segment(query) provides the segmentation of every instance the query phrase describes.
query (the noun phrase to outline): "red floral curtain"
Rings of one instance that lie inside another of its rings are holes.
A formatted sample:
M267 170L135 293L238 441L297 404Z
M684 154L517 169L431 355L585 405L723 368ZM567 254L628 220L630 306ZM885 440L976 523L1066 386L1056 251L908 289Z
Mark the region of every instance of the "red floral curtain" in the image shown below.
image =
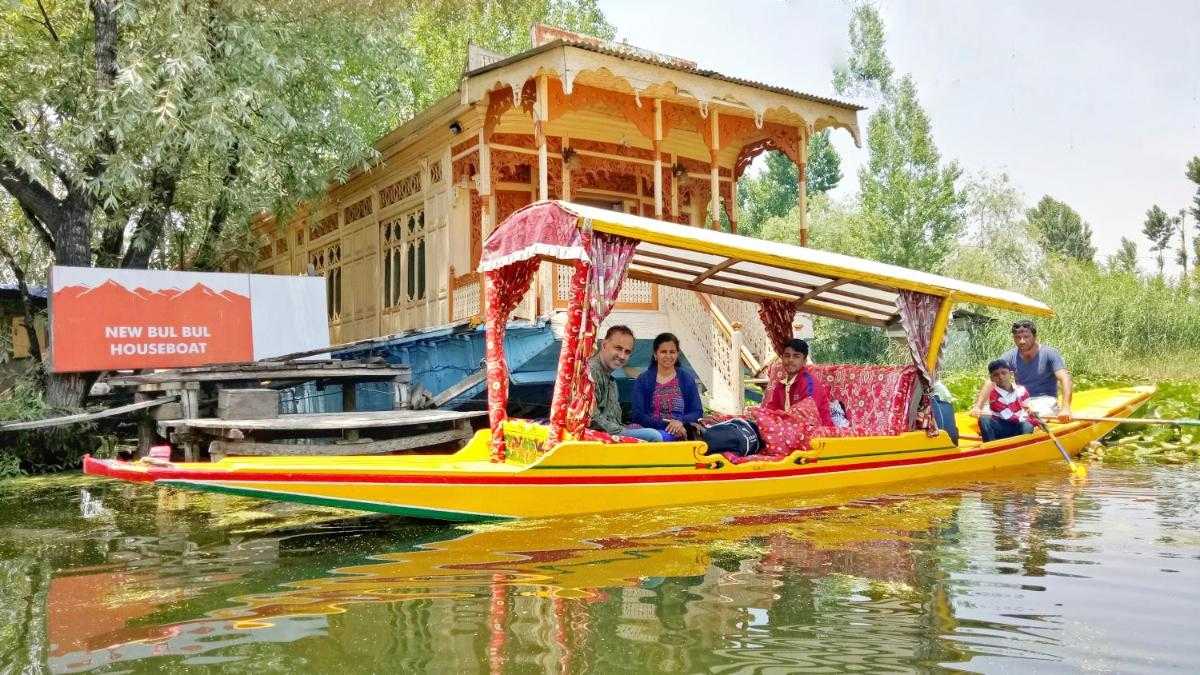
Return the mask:
M944 349L939 348L937 362L931 371L926 364L931 345L932 334L937 317L945 299L941 297L905 290L901 290L897 297L897 306L899 311L901 324L905 331L910 352L915 364L927 384L936 380ZM942 347L944 347L948 334L948 330L942 334Z
M586 262L576 262L568 297L568 310L561 347L550 414L550 430L548 446L561 440L568 415L568 408L576 395L575 386L581 379L590 382L587 372L587 355L591 352L581 350L584 325L588 322L584 316L585 311L591 311L586 299L590 267Z
M512 263L484 274L486 307L485 340L486 376L492 451L494 461L502 461L506 458L501 426L507 416L509 378L504 349L504 340L508 318L529 288L534 274L539 266L539 259L535 258Z
M772 344L778 355L782 356L787 343L793 336L792 323L794 319L796 310L794 303L790 301L771 299L760 300L758 315L771 340Z

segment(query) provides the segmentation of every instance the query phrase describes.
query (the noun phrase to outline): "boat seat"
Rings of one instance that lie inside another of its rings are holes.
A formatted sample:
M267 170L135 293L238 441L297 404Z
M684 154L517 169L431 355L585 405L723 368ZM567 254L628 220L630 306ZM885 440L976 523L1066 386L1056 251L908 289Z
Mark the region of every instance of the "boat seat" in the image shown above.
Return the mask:
M845 409L851 426L843 428L819 427L815 435L827 437L894 435L911 430L915 417L915 406L918 401L918 372L915 366L839 364L814 364L809 367L823 379L828 388L831 400L841 401Z

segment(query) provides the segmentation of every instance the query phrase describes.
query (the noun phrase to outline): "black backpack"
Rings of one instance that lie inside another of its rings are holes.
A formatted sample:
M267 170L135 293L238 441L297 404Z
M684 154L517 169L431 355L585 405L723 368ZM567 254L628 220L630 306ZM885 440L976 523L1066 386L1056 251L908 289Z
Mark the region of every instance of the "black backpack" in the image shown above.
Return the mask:
M760 451L762 444L757 426L750 420L742 418L734 418L708 427L702 434L702 440L707 444L709 453L731 452L742 457L756 454Z

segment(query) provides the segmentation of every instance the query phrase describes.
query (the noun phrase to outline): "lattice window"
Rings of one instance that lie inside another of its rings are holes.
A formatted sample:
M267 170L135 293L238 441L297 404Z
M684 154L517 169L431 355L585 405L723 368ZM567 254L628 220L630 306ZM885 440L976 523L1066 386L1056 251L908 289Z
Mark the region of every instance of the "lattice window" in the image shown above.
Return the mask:
M618 295L617 304L649 304L654 302L653 284L640 280L626 278Z
M407 296L409 301L422 300L426 297L426 247L424 215L423 210L409 215L406 224L407 249L406 254L407 280Z
M395 182L381 189L379 193L380 207L384 208L417 194L421 191L421 172L418 171Z
M350 223L372 214L372 203L371 196L369 195L362 199L346 207L343 211L343 219L345 223Z
M288 243L286 237L281 237L276 240L275 249L277 255L282 255L288 251Z
M262 261L268 259L272 256L272 247L269 243L259 247L257 254L258 260Z
M383 266L383 304L385 308L396 307L408 302L423 300L426 296L426 256L425 215L423 209L418 209L385 222L381 226L381 250Z
M327 309L328 319L332 322L339 320L341 316L342 304L342 272L341 265L342 259L340 243L335 243L310 252L309 261L315 271L326 279Z
M627 277L624 282L617 298L617 306L628 305L653 306L656 301L654 285L648 282ZM563 265L555 265L554 295L556 306L564 306L569 298L571 279L574 272L574 267Z
M431 164L429 169L430 175L430 184L436 184L442 182L443 172L442 162L438 161Z
M394 307L399 304L400 294L400 272L402 264L402 247L403 237L402 218L387 220L381 224L381 251L383 271L382 302L384 308Z
M450 320L455 321L471 318L482 312L480 303L481 297L479 276L474 280L452 289L452 296L453 314Z
M339 214L335 212L323 218L311 227L309 240L314 241L334 231L339 227L338 218Z

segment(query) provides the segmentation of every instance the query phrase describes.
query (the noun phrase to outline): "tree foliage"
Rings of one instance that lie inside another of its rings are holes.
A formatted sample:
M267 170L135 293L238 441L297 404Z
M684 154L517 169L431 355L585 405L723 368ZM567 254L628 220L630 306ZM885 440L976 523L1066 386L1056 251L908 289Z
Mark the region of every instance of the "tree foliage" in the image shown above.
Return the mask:
M1084 263L1094 263L1096 250L1092 243L1092 230L1089 224L1083 221L1080 215L1068 205L1046 194L1026 215L1027 219L1037 232L1044 246L1048 252Z
M757 175L741 177L738 183L738 207L740 212L739 233L758 237L767 219L785 216L796 206L798 194L798 171L796 165L782 152L770 151L765 154L765 169ZM842 178L840 157L830 142L830 132L826 129L813 135L809 142L806 181L806 189L810 196L820 195L836 187Z
M835 68L833 79L834 88L840 94L879 98L888 96L891 92L894 70L886 51L886 33L884 25L876 7L866 1L854 6L849 27L850 52L846 64Z
M1160 278L1164 270L1164 252L1170 244L1170 239L1174 233L1175 227L1174 219L1169 216L1163 209L1156 204L1147 211L1142 232L1151 243L1150 250L1157 253L1157 265Z
M894 96L871 117L868 129L869 162L858 172L868 248L876 259L904 266L933 271L941 269L960 232L963 198L956 185L961 172L955 161L943 165L932 136L929 118L918 102L916 88L911 78L905 76L894 89Z
M1121 236L1120 245L1114 253L1109 256L1107 266L1109 272L1136 275L1137 271L1137 246L1134 241Z
M1197 229L1200 230L1200 156L1193 156L1186 165L1185 175L1188 180L1196 184L1196 192L1193 198L1193 204L1190 208L1190 212L1195 222Z
M961 171L955 162L943 163L932 137L930 119L918 101L916 84L906 75L897 82L886 49L886 32L877 8L867 2L855 6L849 26L850 53L846 66L835 69L833 86L841 94L876 95L882 102L869 120L867 134L869 161L859 172L865 246L870 258L929 271L943 268L960 230L963 198L956 185Z
M463 69L468 42L508 54L514 54L531 47L529 28L534 23L544 23L610 40L615 36L615 29L605 18L595 0L407 0L413 13L408 34L418 77L408 79L406 85L412 101L419 107L425 107L456 89Z
M368 0L352 3L335 0L90 0L89 4L13 0L0 8L0 185L17 201L28 229L59 265L145 267L152 265L210 269L230 266L258 247L249 234L249 215L264 210L285 211L375 157L373 140L455 86L469 40L498 49L526 46L531 21L554 20L568 28L612 32L592 0L480 0L468 3ZM63 404L80 402L86 382L76 376L67 394L50 393Z
M966 178L963 190L965 202L961 238L947 262L945 271L951 275L990 285L1002 287L1011 286L1014 279L1037 279L1041 277L1045 257L1039 247L1028 244L1037 239L1024 215L1025 205L1023 197L1006 174L980 173Z

